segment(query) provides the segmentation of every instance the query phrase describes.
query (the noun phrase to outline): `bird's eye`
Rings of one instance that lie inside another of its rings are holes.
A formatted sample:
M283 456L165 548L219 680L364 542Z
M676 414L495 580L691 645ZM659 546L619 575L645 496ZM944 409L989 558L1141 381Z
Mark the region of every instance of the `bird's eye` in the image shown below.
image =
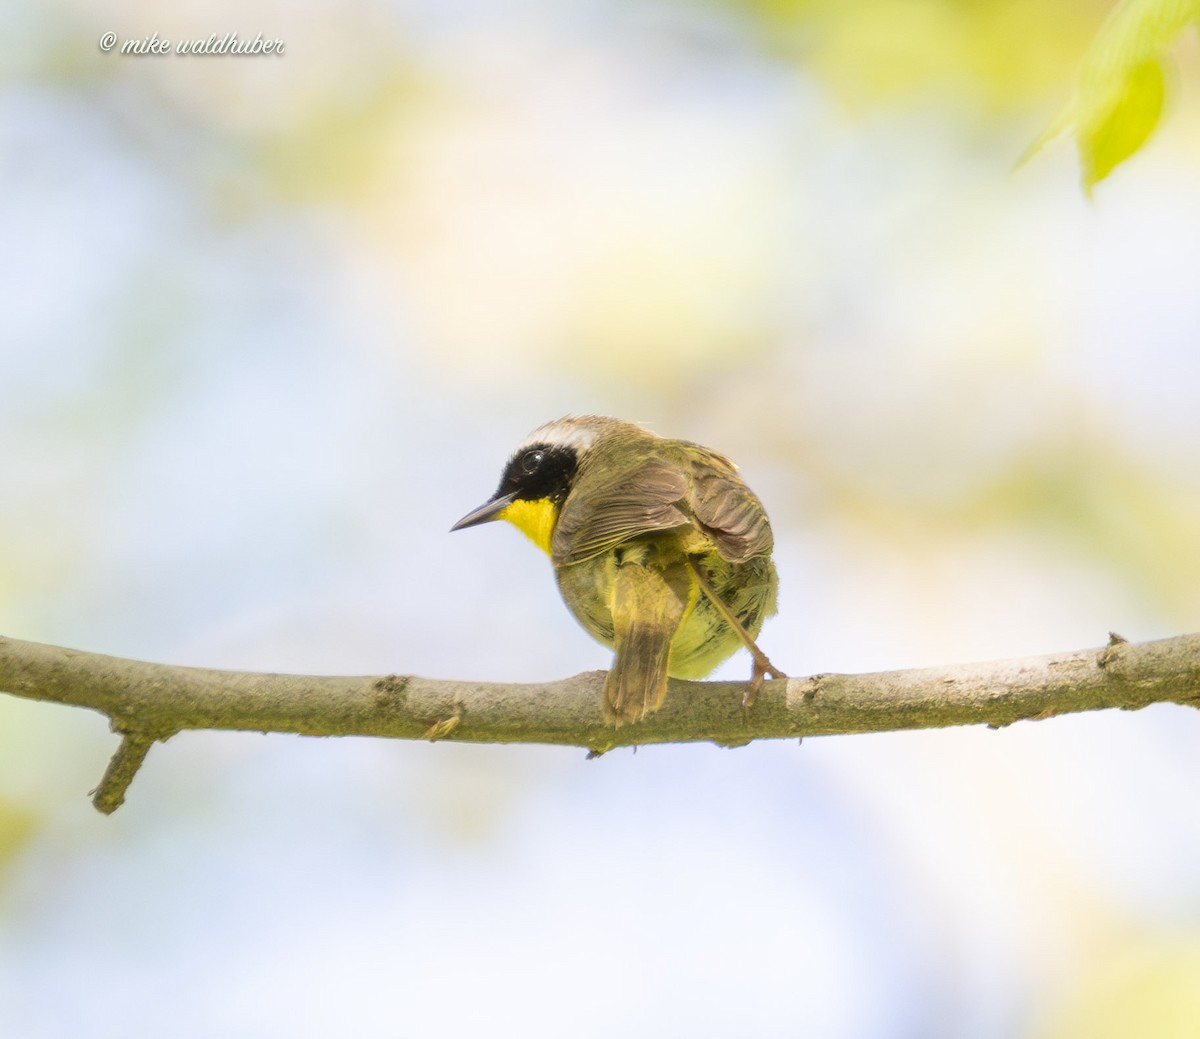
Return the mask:
M532 474L536 472L541 466L545 457L545 452L538 450L533 450L528 452L523 456L521 464L525 473Z

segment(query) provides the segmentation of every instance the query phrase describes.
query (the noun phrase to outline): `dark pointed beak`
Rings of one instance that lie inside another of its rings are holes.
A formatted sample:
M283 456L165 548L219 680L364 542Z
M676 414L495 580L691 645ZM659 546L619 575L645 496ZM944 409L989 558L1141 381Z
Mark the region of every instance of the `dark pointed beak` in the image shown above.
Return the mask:
M496 497L470 512L462 518L451 527L451 532L487 522L497 519L502 511L515 500L515 492Z

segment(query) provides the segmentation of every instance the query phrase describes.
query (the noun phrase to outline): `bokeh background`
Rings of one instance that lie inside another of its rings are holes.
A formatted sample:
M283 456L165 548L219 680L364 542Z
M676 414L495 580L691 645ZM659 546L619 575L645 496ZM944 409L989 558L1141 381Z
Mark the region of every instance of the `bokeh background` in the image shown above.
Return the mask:
M19 3L0 11L0 631L10 636L171 663L287 671L538 681L606 666L607 656L565 614L545 560L512 529L446 530L492 491L507 453L531 427L568 412L617 414L728 452L767 503L776 529L782 605L762 644L789 673L888 669L1066 650L1200 629L1200 46L1193 31L1176 48L1171 108L1150 145L1086 200L1070 142L1056 142L1016 173L1013 162L1070 95L1075 69L1109 6L1100 0L783 0L582 0L125 3ZM577 750L188 733L153 751L120 813L101 818L86 799L116 742L99 716L0 696L0 1036L15 1037L603 1036L1032 1037L1195 1036L1200 1018L1200 715L1174 706L975 729L753 745L656 747L587 762ZM98 48L102 33L176 40L230 32L284 39L283 57L124 57Z

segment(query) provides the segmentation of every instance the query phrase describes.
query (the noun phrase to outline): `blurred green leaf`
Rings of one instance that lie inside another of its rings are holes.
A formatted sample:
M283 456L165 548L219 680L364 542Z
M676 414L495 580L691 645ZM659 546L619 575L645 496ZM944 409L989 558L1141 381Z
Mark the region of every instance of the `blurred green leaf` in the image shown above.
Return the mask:
M1130 70L1126 75L1117 96L1108 104L1097 108L1092 119L1079 121L1077 144L1085 187L1089 189L1102 180L1119 164L1136 152L1152 133L1161 115L1165 91L1164 74L1161 62L1150 60Z
M767 0L719 0L749 22L763 48L798 65L832 91L852 110L954 99L979 106L985 114L1006 113L1043 103L1062 83L1065 68L1072 67L1095 29L1094 0L1065 4L1047 4L1042 0L973 0L969 3L947 4L938 0Z
M1115 8L1097 33L1083 61L1075 94L1066 106L1028 149L1022 162L1063 131L1074 128L1081 163L1083 185L1088 192L1143 145L1158 123L1164 103L1166 50L1189 23L1200 20L1200 0L1126 0Z

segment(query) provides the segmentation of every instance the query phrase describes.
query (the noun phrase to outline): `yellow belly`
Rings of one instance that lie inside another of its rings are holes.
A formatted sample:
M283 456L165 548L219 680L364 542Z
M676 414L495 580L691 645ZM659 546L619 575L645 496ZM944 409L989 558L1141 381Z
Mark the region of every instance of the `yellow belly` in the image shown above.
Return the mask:
M690 679L702 678L741 647L741 640L699 588L693 577L686 612L672 639L668 672L672 677ZM734 567L714 552L701 561L711 584L752 638L756 638L766 617L775 612L777 580L774 568L769 559L757 558ZM557 568L556 576L565 602L582 625L594 638L611 648L613 644L612 596L614 568L619 564L618 555L623 549L576 564Z
M776 611L777 575L770 558L757 557L740 564L730 564L713 547L707 536L692 527L682 531L632 541L614 550L578 563L556 567L556 576L563 599L582 626L596 639L612 649L614 633L611 611L616 568L625 558L664 567L690 557L698 560L715 591L752 638L757 638L765 619ZM741 647L741 639L702 592L693 576L684 616L672 639L668 672L673 677L690 679L703 678ZM513 501L499 515L514 525L549 556L560 509L550 499Z

